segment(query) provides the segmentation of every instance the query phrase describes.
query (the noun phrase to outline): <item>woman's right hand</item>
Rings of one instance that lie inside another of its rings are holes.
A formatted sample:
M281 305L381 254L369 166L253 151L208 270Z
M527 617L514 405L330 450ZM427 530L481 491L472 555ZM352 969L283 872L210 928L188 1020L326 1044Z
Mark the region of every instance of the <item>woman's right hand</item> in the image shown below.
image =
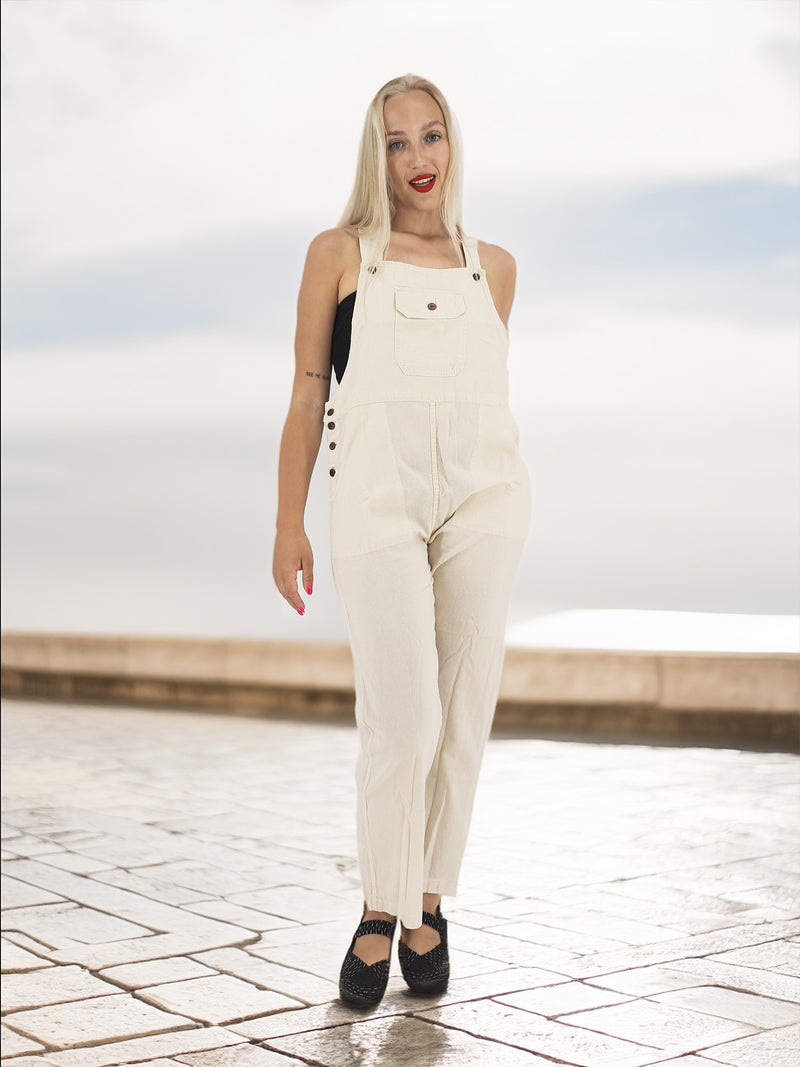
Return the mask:
M273 561L273 576L279 592L300 615L304 614L305 604L298 591L297 578L298 572L302 572L302 587L309 596L313 589L313 554L310 543L304 529L287 531L278 531L275 541Z

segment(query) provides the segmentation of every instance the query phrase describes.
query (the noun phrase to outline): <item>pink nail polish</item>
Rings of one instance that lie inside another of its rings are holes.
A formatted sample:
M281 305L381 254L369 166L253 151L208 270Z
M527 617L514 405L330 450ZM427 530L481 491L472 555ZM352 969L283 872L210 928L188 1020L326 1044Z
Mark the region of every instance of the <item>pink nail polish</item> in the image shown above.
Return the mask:
M312 588L310 585L306 587L306 590L307 594L311 595L312 593Z
M298 614L301 616L305 615L304 614L304 609L298 609Z

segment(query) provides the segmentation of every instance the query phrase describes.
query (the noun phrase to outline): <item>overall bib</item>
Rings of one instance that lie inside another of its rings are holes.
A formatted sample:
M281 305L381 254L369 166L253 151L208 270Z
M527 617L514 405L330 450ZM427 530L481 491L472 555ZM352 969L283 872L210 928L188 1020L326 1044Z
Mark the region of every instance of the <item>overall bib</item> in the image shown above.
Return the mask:
M356 719L359 732L357 834L361 875L367 908L396 915L408 929L422 925L422 892L454 896L468 832L479 769L499 690L508 599L529 522L530 496L527 472L518 450L518 431L508 407L507 331L494 306L474 239L464 238L465 268L437 269L384 260L373 264L374 248L365 240L353 317L350 354L342 383L326 407L325 422L331 505L331 547L334 578L348 626L356 678Z

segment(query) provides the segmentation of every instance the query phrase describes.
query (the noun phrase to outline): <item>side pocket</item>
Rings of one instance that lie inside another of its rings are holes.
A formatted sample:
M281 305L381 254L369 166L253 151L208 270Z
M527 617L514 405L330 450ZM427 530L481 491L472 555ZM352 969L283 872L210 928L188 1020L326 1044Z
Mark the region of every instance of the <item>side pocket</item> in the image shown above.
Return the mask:
M457 291L446 291L411 289L396 289L395 294L395 321L394 356L396 364L404 374L418 376L452 377L460 373L465 364L467 320L464 295Z

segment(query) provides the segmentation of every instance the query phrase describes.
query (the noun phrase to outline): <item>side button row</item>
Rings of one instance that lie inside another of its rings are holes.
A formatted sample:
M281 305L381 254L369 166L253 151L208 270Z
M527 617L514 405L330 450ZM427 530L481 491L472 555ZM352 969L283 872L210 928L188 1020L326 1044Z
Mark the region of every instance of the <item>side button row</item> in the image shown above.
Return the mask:
M331 430L335 429L335 422L330 420L327 424L327 428ZM327 408L326 415L329 416L334 415L334 408ZM335 450L336 446L336 442L331 441L329 444L329 450ZM329 473L332 478L336 473L336 468L330 467Z

